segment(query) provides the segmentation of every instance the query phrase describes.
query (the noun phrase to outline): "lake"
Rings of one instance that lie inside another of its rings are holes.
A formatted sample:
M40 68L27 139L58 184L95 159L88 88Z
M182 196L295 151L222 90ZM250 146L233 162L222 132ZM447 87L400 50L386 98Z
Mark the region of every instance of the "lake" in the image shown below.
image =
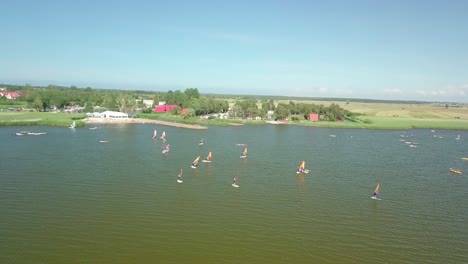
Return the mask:
M387 131L352 129L332 129L282 125L211 127L207 130L192 130L146 124L134 125L105 125L93 130L46 127L0 127L0 238L0 263L295 263L466 263L468 259L468 179L468 162L461 159L468 156L468 131L428 130ZM162 139L151 140L153 129L166 132L171 149L168 154L161 154ZM213 156L212 163L199 163L197 170L189 167L197 156L205 157L210 150ZM369 198L378 182L382 185L381 202ZM48 133L40 136L12 136L18 130ZM295 174L296 168L303 159L310 174ZM248 144L248 157L240 160L243 148L237 144ZM179 167L184 170L182 184L176 183ZM456 175L449 172L449 168L461 169L465 174ZM230 185L237 174L240 188L234 188ZM413 149L403 141L417 142ZM197 144L202 137L205 142L202 147Z

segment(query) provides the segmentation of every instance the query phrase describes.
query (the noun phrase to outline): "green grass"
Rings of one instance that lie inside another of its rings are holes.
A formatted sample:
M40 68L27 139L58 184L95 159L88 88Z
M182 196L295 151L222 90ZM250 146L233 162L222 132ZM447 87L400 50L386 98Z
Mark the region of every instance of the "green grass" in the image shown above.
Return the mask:
M84 114L68 114L64 113L34 112L0 112L0 126L29 126L36 125L47 126L51 126L68 127L76 119L76 127L84 127L85 125L84 121L80 121L86 117Z
M468 121L455 119L430 119L408 118L389 117L361 116L357 122L346 121L342 122L325 122L323 121L317 122L301 121L292 123L294 124L308 126L318 127L341 128L355 128L378 129L393 129L397 130L404 129L420 128L439 129L468 130Z

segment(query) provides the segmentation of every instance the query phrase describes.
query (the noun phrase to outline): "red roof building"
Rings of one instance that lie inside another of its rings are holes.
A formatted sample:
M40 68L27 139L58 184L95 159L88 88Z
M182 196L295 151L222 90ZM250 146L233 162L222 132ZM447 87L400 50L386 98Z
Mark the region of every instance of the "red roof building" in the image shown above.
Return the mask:
M160 106L155 106L154 111L155 112L169 112L173 109L178 107L178 105L164 105Z
M319 115L314 113L311 113L309 116L309 121L315 122L319 120Z
M5 96L8 99L13 99L13 100L18 98L21 95L17 92L11 92L5 91L1 91L0 94L1 96Z

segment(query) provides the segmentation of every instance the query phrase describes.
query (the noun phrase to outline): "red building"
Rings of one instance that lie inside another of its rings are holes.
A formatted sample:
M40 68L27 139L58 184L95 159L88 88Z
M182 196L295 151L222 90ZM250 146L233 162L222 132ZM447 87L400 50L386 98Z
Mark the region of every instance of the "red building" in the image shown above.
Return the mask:
M155 112L169 112L173 109L178 107L178 105L164 105L160 106L155 106L154 111Z
M314 113L311 113L309 116L309 121L315 122L319 120L319 115Z

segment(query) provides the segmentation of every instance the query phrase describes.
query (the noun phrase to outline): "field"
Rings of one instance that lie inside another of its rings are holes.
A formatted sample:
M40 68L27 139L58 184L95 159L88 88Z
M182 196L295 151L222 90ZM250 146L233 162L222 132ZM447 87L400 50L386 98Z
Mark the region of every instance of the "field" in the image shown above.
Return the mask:
M349 111L362 114L353 122L349 121L339 122L315 122L303 121L291 122L291 124L307 126L341 128L395 129L425 128L438 129L453 129L468 130L468 107L459 105L450 105L446 108L444 104L431 103L361 102L298 100L294 100L295 103L310 103L328 105L334 102ZM84 114L47 113L39 112L24 112L2 111L0 114L0 126L46 125L51 126L61 126L65 127L69 126L72 121L85 118ZM224 126L244 124L258 125L265 124L265 121L244 120L234 119L216 119L206 120L198 118L192 118L187 120L182 117L165 114L139 114L138 117L143 118L155 119L180 122L180 123L197 124L211 126ZM77 121L77 127L85 126L84 121ZM276 100L275 103L283 102L288 104L290 100ZM234 99L227 99L232 107L234 103Z
M76 127L81 127L85 125L84 121L79 120L87 117L83 114L68 114L64 113L42 112L0 112L0 126L25 126L34 125L53 126L68 127L76 119Z

